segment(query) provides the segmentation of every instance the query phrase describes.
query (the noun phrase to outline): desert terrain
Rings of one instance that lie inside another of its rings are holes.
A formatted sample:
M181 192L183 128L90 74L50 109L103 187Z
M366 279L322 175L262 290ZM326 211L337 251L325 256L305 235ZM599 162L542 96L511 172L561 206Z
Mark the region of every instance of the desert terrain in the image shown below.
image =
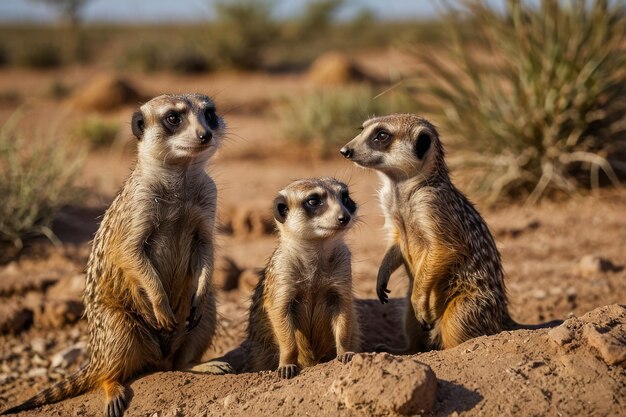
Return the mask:
M55 138L70 133L73 124L91 111L79 100L81 92L103 79L125 80L146 98L163 93L201 92L211 95L228 124L227 140L207 168L218 185L218 267L214 277L218 303L219 331L205 359L228 355L238 367L246 358L238 349L245 336L249 299L256 280L255 270L262 268L277 242L271 219L271 203L277 191L294 179L330 175L347 183L359 208L359 220L347 239L353 254L354 291L363 329L363 352L346 365L334 361L309 368L292 380L281 380L272 372L217 376L177 372L160 372L139 377L130 383L133 394L127 416L336 416L419 414L442 416L514 415L533 416L624 416L626 396L626 188L609 187L528 206L522 202L492 207L476 202L495 237L503 260L512 316L519 323L538 324L559 318L566 323L553 329L521 330L477 338L450 350L428 352L405 357L372 352L376 343L402 345L401 318L407 279L403 272L395 272L390 285L392 302L382 306L375 296L376 273L386 247L377 197L378 177L345 161L338 152L322 157L308 147L284 137L278 127L276 110L272 104L285 98L303 96L319 87L305 72L267 74L263 73L218 72L202 75L118 73L99 67L77 67L40 71L8 68L0 69L0 91L18 91L22 100L17 124L35 131L53 129ZM102 113L123 126L113 148L88 152L78 181L86 191L81 201L63 209L52 226L60 245L43 238L29 241L21 252L7 246L0 247L0 409L23 400L68 375L86 362L86 324L81 317L84 268L99 220L132 168L135 143L130 131L130 116L143 99L137 98ZM94 392L21 414L25 416L92 416L103 412L103 393ZM412 65L411 58L387 49L355 54L355 60L373 73L385 74ZM66 98L56 100L44 94L51 80L63 80L74 92ZM471 175L461 169L452 170L453 181L465 192ZM0 105L0 119L4 122L15 115L15 104ZM448 146L449 159L455 159L455 147ZM362 120L354 120L355 133Z

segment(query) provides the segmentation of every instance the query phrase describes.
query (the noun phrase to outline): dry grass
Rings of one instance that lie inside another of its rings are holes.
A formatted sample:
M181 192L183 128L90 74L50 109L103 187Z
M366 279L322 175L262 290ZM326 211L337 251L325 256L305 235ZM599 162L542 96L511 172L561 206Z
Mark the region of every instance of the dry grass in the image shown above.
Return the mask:
M410 112L413 108L413 104L408 97L398 91L390 92L379 97L372 88L363 86L351 86L341 88L325 89L302 98L298 96L291 97L278 107L277 115L280 121L283 133L287 138L311 145L319 150L322 156L327 156L331 153L338 152L341 146L357 134L357 129L368 117L398 112Z
M484 174L476 184L476 191L492 202L505 197L525 196L530 204L555 192L575 193L583 184L598 186L603 179L618 183L616 172L621 161L611 159L626 142L626 54L624 47L626 20L623 5L619 2L573 0L569 2L542 0L536 9L521 1L508 1L504 16L492 10L482 0L465 0L460 9L451 11L449 25L454 40L443 59L421 54L429 76L411 80L410 85L421 108L442 116L438 120L446 132L451 132L470 153L464 160L464 165L479 166Z
M15 131L11 122L7 122L0 129L0 197L2 201L0 208L0 242L7 242L19 248L23 245L25 239L43 235L55 241L50 225L61 207L74 201L79 196L74 184L82 159L81 153L43 137L26 138Z

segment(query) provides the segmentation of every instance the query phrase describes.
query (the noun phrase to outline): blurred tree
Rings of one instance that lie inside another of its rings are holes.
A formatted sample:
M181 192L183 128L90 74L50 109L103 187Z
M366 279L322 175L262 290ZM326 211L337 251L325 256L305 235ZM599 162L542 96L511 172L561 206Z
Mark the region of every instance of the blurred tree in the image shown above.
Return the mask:
M271 0L218 0L214 5L217 16L217 28L216 37L218 57L226 66L243 69L254 69L262 66L264 48L269 45L277 34L277 26L272 17L275 2Z
M75 27L79 25L81 16L80 13L83 8L90 0L31 0L31 1L48 5L56 10L60 17L71 26Z
M69 54L73 60L84 61L88 58L88 48L80 33L81 13L82 9L92 0L29 0L33 2L45 4L55 9L61 20L68 25L66 36L67 38L65 43Z
M316 0L307 3L306 7L302 14L298 19L294 37L299 40L312 38L318 36L328 28L332 22L337 12L344 4L344 0Z

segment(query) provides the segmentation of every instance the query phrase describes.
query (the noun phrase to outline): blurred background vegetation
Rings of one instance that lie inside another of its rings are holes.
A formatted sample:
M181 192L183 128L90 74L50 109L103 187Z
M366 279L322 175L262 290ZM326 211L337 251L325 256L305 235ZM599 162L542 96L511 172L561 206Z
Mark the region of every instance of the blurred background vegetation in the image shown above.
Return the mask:
M92 109L73 122L69 135L96 153L119 142L124 126L115 118L102 113L123 105L134 105L148 98L123 79L102 79L91 90L108 92L114 95L99 109L59 71L86 67L126 74L196 76L225 72L303 75L317 87L304 94L278 94L258 107L273 117L285 139L313 149L318 157L326 158L355 133L355 129L366 117L395 112L418 112L431 118L442 130L452 165L473 173L469 191L472 196L493 204L511 201L538 202L541 198L574 194L590 188L620 183L626 172L626 61L626 15L623 1L581 0L502 1L502 7L492 8L494 2L467 0L443 2L439 18L379 19L373 11L364 7L349 18L338 18L349 0L309 0L296 16L276 17L276 0L220 0L211 2L213 17L205 22L154 24L82 23L81 12L89 0L28 0L47 4L59 13L57 24L3 23L0 27L0 71L53 71L47 90L40 93L43 98L59 101L68 100L78 109ZM58 149L34 148L26 153L20 134L5 124L0 143L0 196L11 204L2 204L0 239L20 243L20 237L47 228L57 209L68 202L58 199L58 188L72 189L74 171L57 169L58 165L74 167ZM395 50L417 62L412 72L375 72L351 59L357 51ZM0 107L16 109L26 100L24 92L8 88L0 92ZM50 167L42 176L30 175L32 164ZM19 212L20 221L6 220Z

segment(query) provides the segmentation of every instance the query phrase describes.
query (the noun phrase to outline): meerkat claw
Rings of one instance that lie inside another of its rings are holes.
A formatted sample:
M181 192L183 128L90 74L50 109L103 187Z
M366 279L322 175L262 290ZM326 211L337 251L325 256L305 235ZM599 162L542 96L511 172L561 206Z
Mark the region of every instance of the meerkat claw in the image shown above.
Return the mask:
M299 374L299 369L297 365L293 364L289 364L289 365L280 366L277 370L278 376L284 379L290 379L294 377Z

